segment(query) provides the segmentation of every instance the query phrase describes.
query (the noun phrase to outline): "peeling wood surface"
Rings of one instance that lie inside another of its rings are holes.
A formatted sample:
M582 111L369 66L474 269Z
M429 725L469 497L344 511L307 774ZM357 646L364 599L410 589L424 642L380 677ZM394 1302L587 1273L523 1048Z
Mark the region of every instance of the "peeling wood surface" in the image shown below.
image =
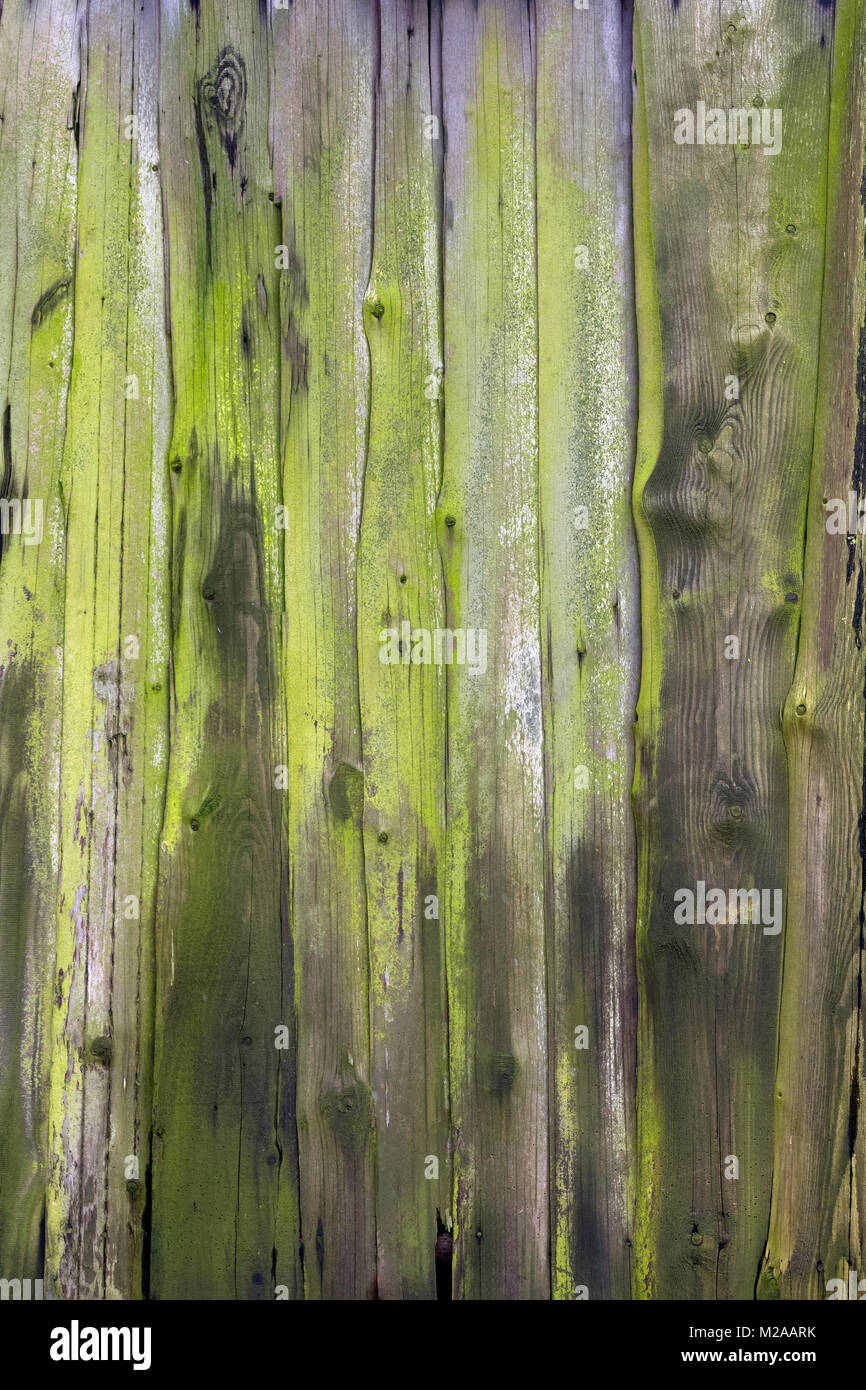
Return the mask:
M866 456L864 200L866 5L752 0L727 14L690 0L532 0L302 0L217 6L210 0L4 0L0 34L0 1278L43 1278L53 1297L111 1299L820 1299L866 1261L862 1170L864 801L863 535L855 525ZM782 895L779 921L677 921L674 907L699 887ZM735 112L718 143L674 138L715 108Z

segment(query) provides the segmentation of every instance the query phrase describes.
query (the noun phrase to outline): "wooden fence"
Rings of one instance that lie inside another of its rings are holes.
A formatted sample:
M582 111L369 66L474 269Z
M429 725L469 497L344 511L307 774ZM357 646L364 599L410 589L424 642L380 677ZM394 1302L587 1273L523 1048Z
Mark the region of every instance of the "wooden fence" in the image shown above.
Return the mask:
M866 1135L857 1118L862 1084L866 783L863 630L866 437L865 0L584 0L4 0L0 25L0 1277L40 1278L55 1298L825 1299L828 1281L866 1267Z

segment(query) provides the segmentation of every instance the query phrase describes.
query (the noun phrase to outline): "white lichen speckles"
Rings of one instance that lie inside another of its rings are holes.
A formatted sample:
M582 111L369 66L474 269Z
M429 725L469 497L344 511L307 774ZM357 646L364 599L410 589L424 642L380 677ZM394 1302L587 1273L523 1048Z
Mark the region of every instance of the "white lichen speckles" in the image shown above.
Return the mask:
M507 746L521 768L530 791L533 813L541 819L544 799L542 742L540 652L537 629L518 630L510 640L505 666L503 694L505 716L508 723L506 738Z

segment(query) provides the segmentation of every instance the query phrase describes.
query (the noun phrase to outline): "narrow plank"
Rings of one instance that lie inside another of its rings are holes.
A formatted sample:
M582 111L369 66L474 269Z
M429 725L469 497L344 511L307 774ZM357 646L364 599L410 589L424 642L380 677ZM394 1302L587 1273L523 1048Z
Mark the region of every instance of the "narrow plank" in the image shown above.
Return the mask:
M56 891L58 858L64 580L64 507L60 485L71 360L77 164L73 113L79 73L77 6L73 1L39 6L8 0L0 16L0 237L0 418L2 422L2 498L11 503L30 502L29 516L4 515L0 545L0 1017L0 1268L5 1278L43 1277L45 1205L50 1164L49 1113Z
M285 887L284 782L286 751L280 462L279 289L274 250L281 237L272 192L269 134L272 46L269 14L263 6L227 7L173 2L162 11L160 30L160 159L169 251L169 299L174 415L168 458L172 498L172 581L169 772L159 869L151 1294L161 1298L263 1299L297 1295L300 1283L293 1055L279 1031L291 1020L292 974Z
M630 1296L630 1166L633 1160L635 1013L633 946L635 847L631 809L632 729L640 664L638 590L630 501L636 408L630 222L630 101L631 13L615 0L582 11L546 0L538 5L537 163L538 205L540 522L542 563L542 663L546 768L545 815L551 885L548 950L551 1137L552 1297L626 1298Z
M441 478L441 112L431 92L431 64L437 63L438 15L429 34L427 0L391 0L379 7L379 59L375 95L375 179L373 260L363 313L370 354L370 416L358 561L358 647L365 789L364 850L371 977L371 1070L376 1131L376 1203L379 1298L435 1298L437 1211L450 1218L451 1184L448 1120L444 929L444 766L445 668L433 662L432 633L445 625L439 537L447 528L435 509Z
M369 403L369 358L363 323L363 302L370 272L376 34L374 6L343 0L311 0L273 18L276 48L274 124L275 195L281 206L286 269L281 270L283 449L283 493L289 528L285 534L285 651L289 730L288 786L289 903L296 973L294 1007L298 1041L297 1112L305 1298L371 1298L376 1292L375 1189L364 842L365 789L359 701L357 638L357 564Z
M864 490L866 286L863 233L866 127L866 8L860 0L840 0L835 12L825 268L815 438L807 524L804 597L796 668L783 716L790 780L788 908L777 1078L772 1212L759 1292L766 1297L827 1299L832 1279L841 1279L846 1296L852 1271L860 1283L866 1268L866 1193L863 1188L864 1134L858 1111L863 1090L864 752L864 683L863 636L864 540L856 525L849 535L849 491L860 505ZM845 519L837 532L835 499L844 504Z
M137 123L135 142L131 142L128 222L129 264L127 290L126 363L127 402L124 432L122 562L119 602L118 724L114 737L113 768L116 782L111 1007L111 1100L106 1160L106 1297L141 1298L149 1290L148 1240L153 1079L155 928L158 861L167 772L170 635L170 494L167 468L172 402L166 319L164 245L158 142L159 11L151 5L132 9L132 86L130 110ZM114 38L109 28L100 41L110 50Z
M455 1132L455 1296L477 1300L549 1297L548 1128L544 902L542 831L544 806L539 616L536 254L534 168L534 65L532 15L515 0L495 6L476 6L467 2L444 7L443 100L445 123L445 449L440 511L449 628L486 637L486 660L449 667L447 746L448 877L446 923L452 1124Z
M162 488L151 489L155 450L161 465L169 410L162 300L161 223L154 171L141 160L155 160L156 94L143 80L143 66L155 57L156 15L133 6L93 3L82 34L83 74L77 109L78 179L77 258L74 285L75 332L62 479L66 555L60 863L51 1106L53 1160L47 1213L46 1264L51 1283L66 1297L139 1297L143 1286L146 1153L150 1126L151 1040L149 1011L153 922L154 838L162 805L163 775L159 754L149 766L164 720L164 699L153 701L144 674L150 643L150 531ZM160 582L152 602L158 622L166 623Z
M801 595L805 514L816 390L816 355L821 294L829 68L828 12L817 3L794 8L772 0L747 6L723 23L705 7L637 0L635 39L635 230L641 390L635 505L641 550L644 664L639 710L635 804L640 862L637 931L639 994L639 1145L635 1293L642 1298L751 1298L766 1235L773 1156L773 1083L783 932L774 894L786 900L787 773L780 715L793 675ZM751 108L758 99L770 146L781 109L781 148L769 154L758 144L687 144L673 138L679 110ZM673 912L701 882L715 889L766 890L772 922L678 923Z

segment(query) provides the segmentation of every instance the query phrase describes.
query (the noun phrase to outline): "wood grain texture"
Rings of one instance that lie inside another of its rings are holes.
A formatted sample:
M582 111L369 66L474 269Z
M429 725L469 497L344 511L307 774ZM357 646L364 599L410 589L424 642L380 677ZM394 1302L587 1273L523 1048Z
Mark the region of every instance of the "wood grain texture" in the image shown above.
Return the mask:
M803 587L802 556L816 390L816 355L823 271L829 57L823 9L760 4L722 28L714 11L659 2L636 5L635 239L640 240L638 322L647 389L642 388L636 505L644 532L642 553L644 670L639 714L636 799L640 885L637 925L640 1024L638 1054L639 1162L635 1294L645 1298L751 1298L765 1237L772 1174L773 1086L783 935L750 922L678 925L674 915L677 890L698 887L786 892L788 789L780 713L792 681ZM755 100L783 113L781 149L769 157L761 146L677 144L674 113L687 107L750 108ZM725 1177L730 1155L738 1161L738 1177ZM739 394L725 394L735 376Z
M421 660L423 640L406 634L443 629L445 618L440 539L449 532L437 503L442 471L441 421L442 359L440 246L441 180L441 102L430 86L440 27L429 33L427 1L409 0L381 10L375 97L375 150L372 265L363 310L370 361L370 409L358 559L358 656L365 793L364 856L371 976L371 1075L376 1117L377 1290L379 1298L434 1298L436 1210L451 1215L451 1182L444 945L445 667ZM400 661L382 661L390 650L381 633L401 633Z
M455 665L448 672L448 895L446 910L452 1121L455 1131L455 1294L463 1298L540 1298L549 1292L548 1225L548 1109L543 836L544 782L539 621L537 323L534 154L535 92L533 18L516 2L494 7L446 6L443 39L443 104L446 130L444 271L445 297L445 458L440 506L455 519L443 546L449 628L486 632L486 671ZM485 757L478 757L478 738L484 730Z
M106 5L92 5L80 33L87 63L75 114L78 155L78 205L74 308L75 335L62 477L66 550L60 866L51 1114L53 1161L48 1207L46 1264L65 1296L141 1296L146 1169L150 1135L155 864L164 784L165 702L153 690L146 673L165 668L166 552L160 520L165 508L164 462L169 413L162 265L162 233L157 174L157 93L150 79L157 59L156 14Z
M2 1268L7 1277L35 1277L42 1267L47 1194L55 1130L49 1112L59 815L65 560L62 543L65 507L61 484L73 334L71 287L75 266L76 182L75 96L80 76L76 4L37 9L22 2L5 4L0 25L0 176L5 193L0 205L0 390L2 394L2 499L31 504L31 536L5 528L0 538L0 1124ZM42 540L35 541L40 506Z
M298 1127L304 1290L306 1298L365 1298L376 1292L375 1164L371 1076L370 961L364 850L365 782L359 693L357 565L369 416L370 367L362 307L370 273L376 29L373 8L342 1L296 7L277 31L275 98L279 123L275 151L276 192L282 203L282 235L289 267L281 276L282 377L287 413L282 491L290 523L285 539L286 636L288 723L289 902L296 974L294 1005L298 1040Z
M863 535L847 521L840 534L828 531L833 499L862 499L866 456L866 275L864 271L864 154L866 146L866 7L850 0L837 7L830 109L830 167L827 188L825 264L814 442L807 520L802 620L795 672L783 713L790 791L788 910L776 1083L773 1200L760 1291L780 1298L823 1298L830 1279L847 1280L864 1267L866 1236L863 1173L864 1136L860 1113L863 1079L864 768Z
M855 521L866 459L865 0L749 0L720 11L694 0L159 0L3 0L0 35L0 1299L36 1277L52 1298L198 1300L822 1300L864 1269L863 988L866 761L863 534ZM717 920L682 920L683 893L702 884L725 895ZM773 921L741 920L728 895L764 890Z
M591 1298L628 1298L632 1222L630 1180L634 1157L633 1110L636 1001L632 941L635 901L633 824L628 800L633 771L631 732L640 662L635 551L629 522L636 408L630 237L629 140L631 13L612 5L579 12L548 3L538 6L537 193L539 328L538 359L542 673L544 703L546 872L549 876L547 963L549 987L552 1297L571 1299L579 1288Z
M152 1293L159 1298L273 1298L278 1285L297 1293L300 1272L293 1064L275 1044L292 999L291 952L285 882L284 796L278 771L287 761L283 636L283 534L277 527L282 494L280 447L280 298L275 256L280 219L270 199L269 109L272 56L268 19L249 6L230 11L204 4L168 11L160 32L160 112L168 263L174 412L168 454L171 481L170 752L159 870Z

